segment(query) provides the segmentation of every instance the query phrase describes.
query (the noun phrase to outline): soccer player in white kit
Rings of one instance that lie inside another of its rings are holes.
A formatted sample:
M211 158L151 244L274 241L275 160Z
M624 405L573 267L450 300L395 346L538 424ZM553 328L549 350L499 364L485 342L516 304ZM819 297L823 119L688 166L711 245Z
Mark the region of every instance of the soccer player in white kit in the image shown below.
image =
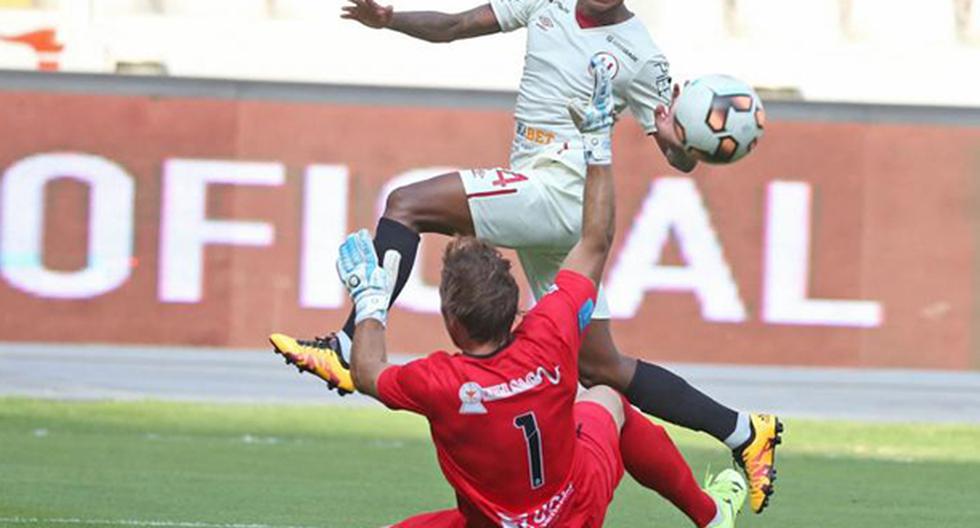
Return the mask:
M617 112L628 109L674 167L688 173L705 157L700 153L686 153L674 132L672 105L680 91L670 77L669 63L639 19L619 0L496 0L462 13L398 12L369 0L350 0L341 16L374 28L387 28L431 42L444 42L527 28L527 53L515 111L516 124L509 168L474 169L447 174L394 190L388 200L386 210L375 231L375 246L380 256L393 249L402 255L394 298L399 294L414 264L420 232L475 236L499 246L515 249L536 299L548 292L563 259L579 238L586 166L583 142L565 107L570 100L588 100L593 86L589 65L598 55L613 74L613 92ZM613 341L605 296L600 290L591 328L584 339L579 361L581 381L586 387L598 384L613 386L644 412L687 428L706 432L728 445L749 479L751 508L759 514L767 505L775 476L775 447L779 444L782 427L776 416L737 412L718 403L666 369L619 353ZM306 342L282 336L272 342L280 352L307 358L303 365L342 393L353 391L347 362L354 325L353 313L342 331Z

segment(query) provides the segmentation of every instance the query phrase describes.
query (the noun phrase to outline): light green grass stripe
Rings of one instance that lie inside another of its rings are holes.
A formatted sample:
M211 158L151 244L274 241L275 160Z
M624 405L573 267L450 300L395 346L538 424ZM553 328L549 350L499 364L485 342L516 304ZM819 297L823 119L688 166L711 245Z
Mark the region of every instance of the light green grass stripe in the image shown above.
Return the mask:
M18 425L34 427L47 421L69 429L74 434L114 432L118 434L132 433L162 440L177 441L184 435L189 438L201 435L233 441L256 442L295 442L305 438L368 437L376 440L395 439L427 439L429 432L423 419L406 413L374 408L333 406L218 404L155 402L70 402L17 399L0 399L0 426L7 429ZM980 426L948 424L868 424L848 422L801 420L787 420L787 429L780 453L863 458L896 461L980 461ZM719 444L708 436L669 426L670 433L679 444L708 449L718 448ZM47 429L49 434L59 434L56 430Z

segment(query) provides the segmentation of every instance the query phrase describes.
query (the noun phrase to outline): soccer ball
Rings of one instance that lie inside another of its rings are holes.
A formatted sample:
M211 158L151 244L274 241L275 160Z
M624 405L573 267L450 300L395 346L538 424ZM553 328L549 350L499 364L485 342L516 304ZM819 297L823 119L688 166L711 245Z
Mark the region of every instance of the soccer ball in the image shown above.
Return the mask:
M674 104L674 126L677 137L688 152L699 154L698 158L708 163L723 164L735 162L753 150L762 136L766 118L764 108L758 95L749 85L732 77L721 75L708 75L694 80L685 87Z

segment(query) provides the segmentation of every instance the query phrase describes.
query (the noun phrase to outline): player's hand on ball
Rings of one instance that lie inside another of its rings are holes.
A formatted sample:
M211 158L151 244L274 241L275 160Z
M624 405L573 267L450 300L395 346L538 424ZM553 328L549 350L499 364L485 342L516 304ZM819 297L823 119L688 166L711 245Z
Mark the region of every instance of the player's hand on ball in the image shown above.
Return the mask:
M673 125L671 112L674 104L677 100L681 93L681 86L676 83L673 86L670 108L663 105L657 105L654 112L655 121L658 135L663 135L660 131L673 132ZM679 147L680 145L674 134L668 135L674 141L670 141ZM685 85L690 84L688 80Z
M371 318L386 324L388 308L398 272L401 256L397 251L390 250L385 253L383 266L379 266L378 259L370 236L367 231L362 229L356 233L349 235L340 248L337 264L338 275L351 296L355 307L355 323Z
M343 7L342 10L341 18L355 20L369 27L378 29L387 27L391 22L393 15L393 6L382 6L378 4L373 0L348 0L350 4Z
M616 120L614 104L612 79L615 65L599 54L591 60L590 69L593 76L593 90L590 100L586 102L574 100L568 103L568 111L574 123L582 134L585 144L587 163L592 164L610 164L612 155L611 138L611 132Z

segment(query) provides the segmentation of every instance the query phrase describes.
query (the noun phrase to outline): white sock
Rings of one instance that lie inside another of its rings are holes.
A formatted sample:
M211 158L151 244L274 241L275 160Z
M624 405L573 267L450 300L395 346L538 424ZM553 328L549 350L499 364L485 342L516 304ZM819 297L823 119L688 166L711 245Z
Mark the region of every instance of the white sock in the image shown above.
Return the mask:
M349 363L350 359L350 352L352 345L352 341L350 337L342 330L336 333L336 335L340 348L339 352L343 359Z
M713 498L716 506L716 514L714 518L707 524L705 528L712 528L720 525L724 519L722 511L723 506L718 500Z
M744 412L739 411L735 429L723 442L731 449L734 450L746 443L751 438L752 430L751 422L749 414Z

